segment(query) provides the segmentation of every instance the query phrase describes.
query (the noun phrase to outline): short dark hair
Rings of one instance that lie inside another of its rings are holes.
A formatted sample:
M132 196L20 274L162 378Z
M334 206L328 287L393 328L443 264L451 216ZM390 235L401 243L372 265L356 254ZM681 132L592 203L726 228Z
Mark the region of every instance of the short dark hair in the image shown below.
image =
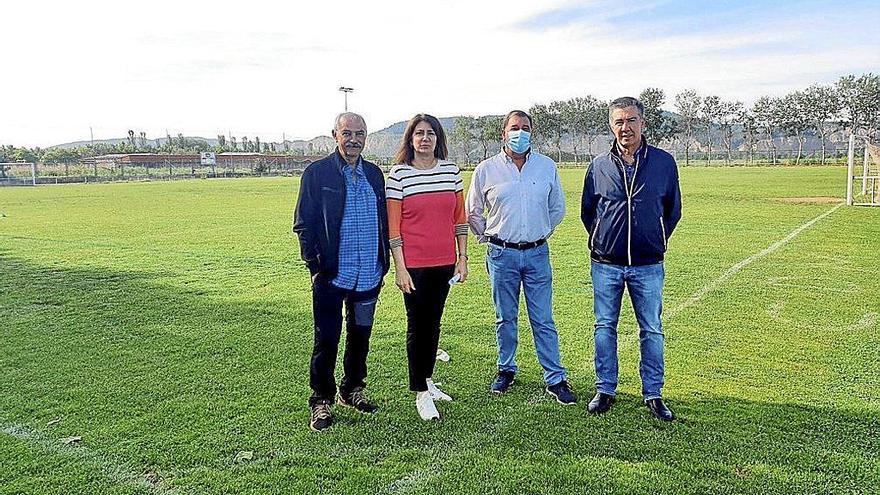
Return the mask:
M614 109L622 109L630 107L635 107L638 112L640 117L644 118L644 106L642 102L635 98L626 96L618 98L610 102L609 107L609 118Z
M526 118L529 120L529 125L533 127L533 122L530 115L524 111L520 110L512 110L507 114L503 120L502 127L502 133L506 128L510 119L515 116Z
M414 116L408 123L406 128L399 148L395 155L394 161L397 164L405 163L411 165L415 155L415 152L412 146L412 138L416 126L422 122L427 122L431 127L437 138L437 142L434 151L434 156L439 159L446 159L448 155L448 151L445 133L439 120L435 117L431 115L421 113Z

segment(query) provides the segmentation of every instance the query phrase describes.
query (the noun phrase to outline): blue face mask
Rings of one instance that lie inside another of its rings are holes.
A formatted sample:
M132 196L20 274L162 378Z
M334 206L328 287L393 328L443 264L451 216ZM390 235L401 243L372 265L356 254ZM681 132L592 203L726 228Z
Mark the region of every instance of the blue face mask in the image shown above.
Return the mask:
M506 144L509 149L514 153L519 154L525 153L530 147L530 132L523 130L516 130L514 131L508 131L508 138Z

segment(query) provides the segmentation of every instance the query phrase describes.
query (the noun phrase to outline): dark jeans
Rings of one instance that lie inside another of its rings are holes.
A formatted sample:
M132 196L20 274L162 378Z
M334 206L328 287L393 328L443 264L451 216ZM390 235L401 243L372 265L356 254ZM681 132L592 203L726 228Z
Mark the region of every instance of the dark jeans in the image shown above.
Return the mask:
M427 390L426 379L432 377L439 342L441 318L450 287L448 282L454 273L454 265L436 267L412 268L408 270L416 289L409 294L404 294L404 300L407 316L407 349L410 390L418 392Z
M360 292L335 287L327 276L318 275L313 285L314 346L310 366L310 383L313 393L309 400L310 407L321 401L333 401L337 392L334 375L343 319L342 310L344 304L346 327L346 342L343 360L343 376L339 388L340 394L347 395L357 388L365 387L365 380L367 373L366 362L377 299L381 285L371 290Z

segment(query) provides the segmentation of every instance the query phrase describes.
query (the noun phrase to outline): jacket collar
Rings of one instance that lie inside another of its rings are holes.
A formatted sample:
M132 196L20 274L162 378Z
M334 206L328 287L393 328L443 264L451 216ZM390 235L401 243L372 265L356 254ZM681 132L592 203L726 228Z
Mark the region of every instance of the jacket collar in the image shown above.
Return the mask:
M634 157L636 157L643 161L647 158L648 146L647 138L642 134L641 142L639 147L634 154ZM620 151L621 147L615 138L612 142L610 153L617 159L622 161L623 159Z
M346 160L343 157L337 147L332 154L334 158L339 171L342 172L345 166L350 166ZM363 157L362 155L358 157L357 165L356 169L363 170Z

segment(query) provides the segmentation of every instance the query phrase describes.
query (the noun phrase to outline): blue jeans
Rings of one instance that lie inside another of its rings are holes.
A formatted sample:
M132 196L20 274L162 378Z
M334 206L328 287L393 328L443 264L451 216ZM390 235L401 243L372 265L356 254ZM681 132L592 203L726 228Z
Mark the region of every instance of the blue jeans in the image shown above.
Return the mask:
M593 261L590 266L594 297L595 329L595 363L597 392L615 396L618 381L617 330L624 285L628 290L639 327L640 351L640 363L639 370L642 383L642 393L645 400L660 398L664 380L664 360L663 356L664 338L661 322L662 300L662 290L664 278L664 268L662 263L640 266L628 266L600 263Z
M526 303L539 362L544 369L543 378L548 385L554 385L566 379L566 370L561 364L557 331L552 315L552 277L548 245L545 243L538 247L522 250L507 248L489 244L486 260L496 314L496 332L499 351L498 366L499 371L518 371L515 359L518 342L518 319L520 287L524 289Z

